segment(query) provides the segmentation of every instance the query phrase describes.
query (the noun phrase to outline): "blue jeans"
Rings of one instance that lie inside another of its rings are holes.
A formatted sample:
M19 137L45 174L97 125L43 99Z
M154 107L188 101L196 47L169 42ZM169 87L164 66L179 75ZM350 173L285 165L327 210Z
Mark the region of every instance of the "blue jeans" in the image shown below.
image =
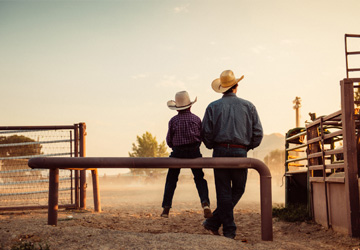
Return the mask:
M236 225L234 221L234 216L233 209L244 193L247 179L248 169L228 169L218 168L214 169L214 173L216 189L217 203L217 207L213 213L213 217L206 219L205 223L207 227L216 232L223 224L223 235L232 238L236 236ZM215 147L213 153L213 157L247 157L247 152L245 149L237 148L229 148Z
M174 194L177 185L178 177L180 173L180 168L169 169L167 174L164 193L162 207L167 207L171 208ZM191 169L194 176L194 180L200 199L201 204L206 203L210 204L208 190L207 182L204 178L204 174L202 169ZM195 158L202 157L201 152L200 154L199 144L195 144L193 145L177 147L173 147L173 150L169 157L180 158Z

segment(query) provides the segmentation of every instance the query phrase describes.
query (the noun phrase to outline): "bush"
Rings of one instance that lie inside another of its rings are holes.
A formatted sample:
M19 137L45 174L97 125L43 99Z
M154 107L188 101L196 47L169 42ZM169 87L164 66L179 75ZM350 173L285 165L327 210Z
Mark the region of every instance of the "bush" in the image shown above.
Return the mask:
M36 246L35 243L29 242L22 242L20 243L15 245L11 247L11 250L50 250L50 247L46 244L44 248L40 243Z
M300 204L295 204L293 205L289 205L286 207L282 206L274 207L272 213L273 217L277 217L281 220L289 222L302 221L307 221L311 220L311 216L310 216L306 205Z

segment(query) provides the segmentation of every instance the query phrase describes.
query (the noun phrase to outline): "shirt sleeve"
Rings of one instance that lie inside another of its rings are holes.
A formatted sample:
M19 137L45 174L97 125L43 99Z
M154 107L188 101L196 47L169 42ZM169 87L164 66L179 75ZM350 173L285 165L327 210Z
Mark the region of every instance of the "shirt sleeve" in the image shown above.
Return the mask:
M252 132L252 137L251 142L249 146L249 150L252 149L253 149L259 146L262 140L263 136L263 129L260 120L259 116L255 107L256 106L253 106L252 117L253 121Z
M208 149L212 149L214 145L213 138L213 132L212 115L211 108L208 106L205 112L204 119L203 117L202 123L202 127L201 134L202 140L205 145Z
M172 138L171 125L171 121L169 121L168 126L168 130L166 138L167 145L171 148L173 147L172 142Z

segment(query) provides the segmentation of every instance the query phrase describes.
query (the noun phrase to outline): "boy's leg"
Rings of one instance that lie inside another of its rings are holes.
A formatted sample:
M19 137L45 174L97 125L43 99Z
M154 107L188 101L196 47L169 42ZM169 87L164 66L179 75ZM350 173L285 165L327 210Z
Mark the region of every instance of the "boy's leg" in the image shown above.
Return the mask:
M204 178L204 174L202 169L191 169L194 176L194 181L196 185L197 190L200 198L201 203L203 204L205 203L210 204L208 190L207 182Z
M204 210L204 217L206 218L210 218L213 216L211 212L210 205L209 194L208 189L207 182L204 178L204 174L202 169L191 169L194 176L194 180L197 188L201 203Z
M164 208L166 207L171 208L172 204L172 201L177 184L178 178L180 171L180 169L176 169L169 169L167 175L165 186L163 199L162 206Z

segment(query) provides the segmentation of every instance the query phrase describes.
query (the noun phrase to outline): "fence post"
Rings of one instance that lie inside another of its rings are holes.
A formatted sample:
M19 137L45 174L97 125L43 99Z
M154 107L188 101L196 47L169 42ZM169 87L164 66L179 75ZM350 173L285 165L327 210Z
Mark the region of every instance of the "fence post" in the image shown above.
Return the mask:
M58 215L58 197L59 177L59 169L57 168L55 169L49 169L49 190L48 211L48 225L57 225Z
M341 86L341 101L342 111L343 139L344 154L345 164L344 168L345 172L345 187L346 199L348 227L349 236L356 237L360 236L359 209L359 197L358 174L357 156L356 135L354 116L354 91L353 82L349 79L345 79L340 82Z
M95 170L91 170L92 176L93 192L94 206L94 210L97 212L101 212L100 194L99 189L98 171L96 168Z
M81 170L80 173L80 209L86 209L86 190L87 186L86 179L86 170ZM86 155L86 124L84 123L80 123L79 129L80 135L80 157L85 157Z
M79 181L80 177L80 171L78 170L74 170L75 174L75 209L80 209L80 185ZM74 151L75 157L79 157L79 139L80 141L79 134L79 124L75 124L75 130L74 134L75 140L74 146L75 150Z

